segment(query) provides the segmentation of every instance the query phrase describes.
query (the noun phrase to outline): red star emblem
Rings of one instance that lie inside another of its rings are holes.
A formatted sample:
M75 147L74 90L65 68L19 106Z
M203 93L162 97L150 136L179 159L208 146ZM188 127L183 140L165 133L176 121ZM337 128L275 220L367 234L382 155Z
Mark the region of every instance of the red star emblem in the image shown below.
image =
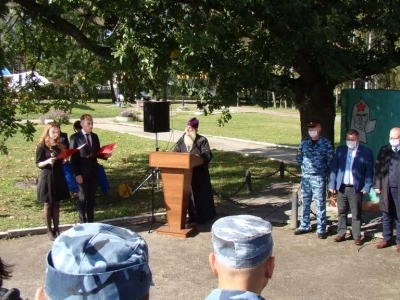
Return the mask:
M360 103L356 105L357 109L357 111L364 111L366 106L363 102L360 102Z

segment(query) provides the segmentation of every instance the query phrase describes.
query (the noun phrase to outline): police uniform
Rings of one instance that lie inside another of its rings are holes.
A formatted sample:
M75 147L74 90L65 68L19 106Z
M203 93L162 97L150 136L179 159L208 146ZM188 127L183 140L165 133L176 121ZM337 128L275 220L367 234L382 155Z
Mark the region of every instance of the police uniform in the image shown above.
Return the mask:
M227 300L265 300L265 298L255 293L247 291L229 290L214 289L206 299L206 300L210 299Z
M331 142L325 138L320 136L317 140L313 141L310 136L302 140L299 146L296 159L301 168L302 174L301 184L302 202L302 214L300 226L294 234L302 234L310 231L310 207L313 197L315 201L317 212L317 232L319 238L326 238L325 232L326 230L326 178L329 166L332 159L334 151ZM310 128L320 125L320 121L315 119L308 121L307 126Z
M272 254L273 246L273 242L271 233L272 227L269 222L258 217L249 215L238 215L225 217L218 220L214 223L211 230L214 255L219 264L232 269L240 269L254 267L263 261ZM206 298L206 300L226 300L230 299L247 300L265 300L262 296L250 291L237 290L231 289L214 289Z

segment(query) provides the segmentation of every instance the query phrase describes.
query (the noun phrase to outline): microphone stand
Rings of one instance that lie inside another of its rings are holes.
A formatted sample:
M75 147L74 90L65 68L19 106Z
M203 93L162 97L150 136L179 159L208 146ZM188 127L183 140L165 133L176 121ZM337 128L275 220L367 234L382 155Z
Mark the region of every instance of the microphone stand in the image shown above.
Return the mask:
M155 196L154 194L155 186L157 187L157 191L160 191L159 182L160 169L157 167L153 168L149 168L147 171L151 170L150 174L145 178L143 182L139 184L139 185L131 194L131 196L141 188L147 181L151 179L151 214L150 227L148 232L151 233L153 229L153 225L156 223L165 224L164 222L158 221L157 220L155 216ZM157 132L156 134L156 150L158 153L159 149L158 145Z

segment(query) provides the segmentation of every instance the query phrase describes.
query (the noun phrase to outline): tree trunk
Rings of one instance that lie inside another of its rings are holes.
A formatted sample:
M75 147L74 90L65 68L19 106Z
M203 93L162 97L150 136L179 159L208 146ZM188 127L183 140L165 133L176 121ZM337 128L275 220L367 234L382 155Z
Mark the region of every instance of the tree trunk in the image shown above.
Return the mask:
M275 92L272 92L273 106L273 108L277 109L276 108L276 103Z
M114 88L113 81L113 77L111 77L110 82L111 95L111 99L113 104L115 103L117 99Z
M334 133L335 111L335 102L333 93L334 85L327 83L319 83L312 86L303 86L295 91L295 99L300 112L301 128L302 138L308 136L308 129L306 125L308 120L311 118L317 118L321 120L322 128L322 135L333 143L334 143Z

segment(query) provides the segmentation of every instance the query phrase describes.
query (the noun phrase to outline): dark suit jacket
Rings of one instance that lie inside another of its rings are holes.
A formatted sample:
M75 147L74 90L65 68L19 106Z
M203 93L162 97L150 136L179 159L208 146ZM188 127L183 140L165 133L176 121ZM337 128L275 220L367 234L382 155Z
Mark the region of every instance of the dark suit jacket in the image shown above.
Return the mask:
M75 176L82 175L83 177L92 176L97 173L97 153L100 148L100 143L97 134L91 132L91 148L88 147L86 137L81 130L70 136L70 148L77 148L84 144L87 144L77 152L71 156L71 164L73 172Z
M61 132L60 133L60 139L62 143L64 143L66 149L70 148L69 147L69 142L67 133Z
M391 160L394 153L390 144L381 147L379 152L375 164L375 169L374 188L382 190L379 196L379 204L380 210L384 212L389 213L389 169ZM400 207L398 207L397 212L397 216L400 216ZM398 186L400 187L400 175L398 179ZM400 195L400 189L399 190L399 197ZM398 173L400 174L400 169Z
M359 144L354 158L351 172L353 176L353 183L356 193L363 191L369 192L372 186L374 173L374 160L372 150ZM348 150L348 146L339 146L331 162L330 172L329 189L334 189L339 190L341 185L342 184L346 166L346 162Z

